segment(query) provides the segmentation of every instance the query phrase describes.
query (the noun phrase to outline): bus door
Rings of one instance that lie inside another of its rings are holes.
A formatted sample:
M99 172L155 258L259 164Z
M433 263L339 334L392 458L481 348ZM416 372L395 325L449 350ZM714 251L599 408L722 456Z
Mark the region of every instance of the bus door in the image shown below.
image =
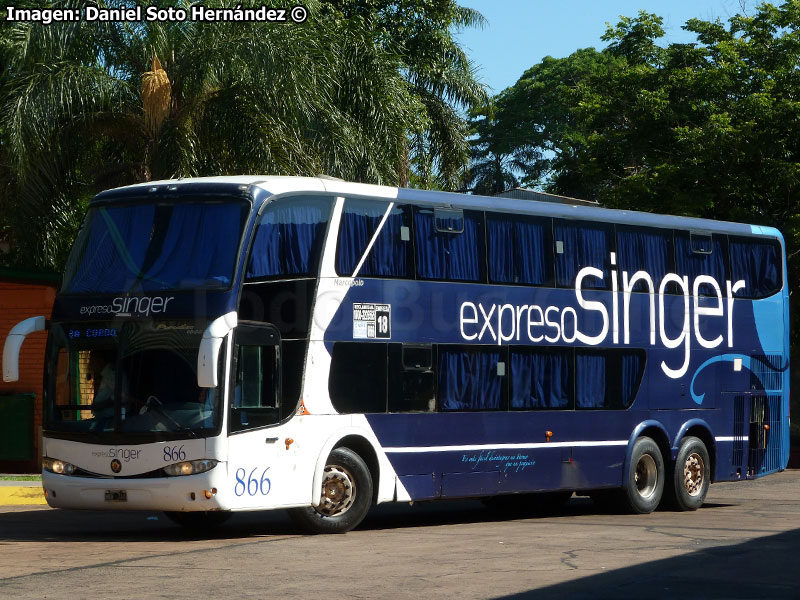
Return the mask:
M240 321L235 330L231 367L229 399L229 447L228 477L230 490L233 494L233 505L239 507L270 507L282 504L286 489L286 481L294 463L294 449L275 433L275 426L281 422L283 414L281 403L281 341L279 331L270 324Z
M733 477L757 477L780 470L780 457L781 437L780 396L774 395L761 391L725 394L728 405L732 405L734 414L733 425L732 473Z

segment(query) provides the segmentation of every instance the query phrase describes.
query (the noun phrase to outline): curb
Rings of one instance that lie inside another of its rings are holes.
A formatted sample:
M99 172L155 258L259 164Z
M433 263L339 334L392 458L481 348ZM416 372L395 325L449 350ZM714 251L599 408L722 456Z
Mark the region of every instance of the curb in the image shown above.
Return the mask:
M0 487L0 506L19 505L46 505L47 503L45 499L42 487L38 485L36 486L4 486Z

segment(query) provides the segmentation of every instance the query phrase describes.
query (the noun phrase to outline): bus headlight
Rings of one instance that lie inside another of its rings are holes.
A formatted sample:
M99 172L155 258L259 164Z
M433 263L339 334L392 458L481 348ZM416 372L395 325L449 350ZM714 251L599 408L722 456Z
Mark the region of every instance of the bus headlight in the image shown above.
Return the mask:
M218 464L218 460L208 459L203 459L201 460L187 461L173 464L163 468L163 471L170 476L178 476L198 474L208 471L213 468Z
M42 465L45 470L53 473L67 475L73 475L76 469L75 466L67 462L51 458L45 457L42 460Z

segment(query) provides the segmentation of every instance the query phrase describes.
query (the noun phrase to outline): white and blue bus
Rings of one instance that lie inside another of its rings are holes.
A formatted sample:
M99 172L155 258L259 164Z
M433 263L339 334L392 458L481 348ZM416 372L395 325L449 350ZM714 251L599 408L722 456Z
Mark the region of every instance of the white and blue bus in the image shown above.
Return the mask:
M43 428L43 485L49 505L63 508L162 510L180 523L215 523L236 511L286 509L312 532L343 532L357 526L374 503L505 496L536 502L536 493L567 497L576 491L613 501L636 513L650 513L664 500L685 511L700 507L712 482L755 478L786 468L789 446L789 328L785 246L780 233L773 228L607 209L363 185L322 178L228 177L150 183L103 192L94 198L73 249L50 318L32 317L13 328L4 348L4 379L15 380L21 343L29 332L48 329Z

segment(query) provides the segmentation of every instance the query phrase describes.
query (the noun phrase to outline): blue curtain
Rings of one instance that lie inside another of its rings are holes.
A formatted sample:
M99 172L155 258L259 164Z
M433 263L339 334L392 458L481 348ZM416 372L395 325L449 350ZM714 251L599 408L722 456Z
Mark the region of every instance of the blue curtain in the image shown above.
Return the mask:
M229 286L234 269L241 233L242 204L221 204L183 203L184 204L154 206L150 205L95 209L88 223L88 236L73 275L67 277L65 290L69 292L119 292L217 286Z
M722 290L725 279L725 269L723 245L720 236L714 236L710 244L707 242L708 238L704 236L695 236L691 239L689 233L679 232L675 237L676 270L678 275L688 275L691 286L693 280L700 275L709 275L715 278ZM702 285L699 291L700 295L713 295L710 286ZM711 251L711 254L698 252L699 249L705 252Z
M120 292L127 291L132 283L136 281L149 241L153 222L154 206L136 206L138 207L100 208L92 209L90 218L86 222L87 231L83 247L75 259L74 271L65 278L65 291L70 293L87 292Z
M732 281L745 280L745 287L735 295L753 298L763 298L778 291L781 278L781 261L776 243L765 243L753 240L741 241L731 239L730 244L730 253L732 277Z
M610 236L607 228L584 222L568 222L555 220L554 225L554 235L556 242L563 242L563 254L555 253L555 269L557 285L563 287L573 287L578 270L588 266L598 268L604 272L604 278L602 282L594 277L585 278L583 284L583 288L605 288L609 286L609 271L605 267L609 259L610 249Z
M442 410L448 411L467 410L492 410L500 408L502 384L502 378L497 375L497 364L500 360L500 352L475 350L460 350L440 348L438 375L438 393Z
M570 356L568 351L552 351L548 352L532 351L511 351L511 407L515 409L568 408L570 401Z
M241 224L241 206L232 204L176 204L171 210L159 254L148 269L142 281L142 289L149 290L167 288L205 286L215 283L224 287L230 283L238 250Z
M382 203L371 203L361 206L362 202L347 200L342 215L337 249L336 268L338 274L345 276L351 276L378 225L387 206Z
M283 277L312 275L316 271L321 247L330 209L330 201L318 199L290 199L280 200L266 209L256 232L246 273L247 278L266 277Z
M426 279L440 279L466 281L478 281L480 277L479 224L477 219L465 213L463 220L463 233L453 233L437 231L434 222L434 214L432 210L423 209L415 211L414 220L418 277ZM451 221L454 226L462 224L454 219L439 219L441 226Z
M337 251L336 269L340 275L351 276L357 265L379 225L388 207L388 203L353 200L347 200L343 211ZM408 277L406 243L401 240L401 228L404 224L402 207L394 206L389 215L358 275L363 276L392 277Z
M606 396L606 356L598 354L586 354L580 352L576 353L576 365L575 369L576 379L576 403L578 408L601 408L605 406Z
M626 270L631 278L635 272L642 270L647 272L653 280L654 286L654 292L657 292L660 281L669 271L670 258L672 254L672 231L646 230L648 229L629 230L617 229L617 251L618 269L620 273L620 290L622 285L621 272ZM634 287L634 291L649 291L647 285L640 281Z
M624 408L629 407L633 402L639 387L643 359L639 353L623 352L621 359L621 400Z
M550 221L536 221L499 214L487 214L487 236L489 277L491 282L500 283L521 283L540 286L548 281L546 264L550 259L552 249L548 247L548 240L544 226Z

